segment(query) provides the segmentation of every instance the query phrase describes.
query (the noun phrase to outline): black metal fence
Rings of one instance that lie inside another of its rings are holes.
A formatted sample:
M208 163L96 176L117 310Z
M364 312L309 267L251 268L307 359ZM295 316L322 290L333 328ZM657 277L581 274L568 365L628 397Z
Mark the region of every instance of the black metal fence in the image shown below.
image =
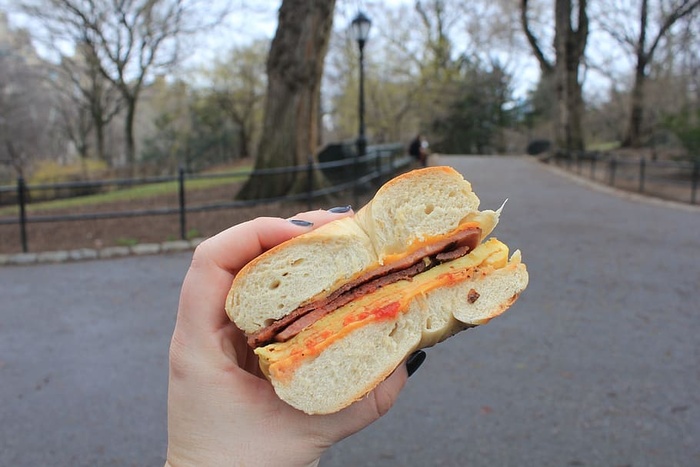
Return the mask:
M698 190L700 182L700 160L687 161L656 160L643 157L624 157L611 153L589 152L559 152L542 160L548 163L561 167L590 179L610 186L665 199L693 204L698 204Z
M177 175L131 179L116 179L62 183L29 185L20 176L15 186L0 186L0 205L16 205L17 215L0 216L0 225L18 224L19 228L18 236L24 253L28 252L27 229L30 224L43 223L141 217L178 214L180 238L187 239L187 213L232 209L282 201L306 202L310 211L314 199L345 191L352 190L356 206L361 191L382 182L411 163L410 157L405 156L402 144L370 145L365 156L344 158L327 162L316 162L309 156L308 164L255 171L251 169L211 174L199 174L187 173L181 168ZM104 211L86 213L29 215L27 208L35 198L46 199L40 193L51 192L55 198L60 192L90 194L113 189L120 189L177 181L178 189L177 206L132 210ZM307 171L308 184L305 191L297 194L279 197L251 200L234 200L187 204L187 181L221 178L244 180L250 176L269 176ZM335 182L332 186L314 187L314 170L341 172L346 175L340 179L334 177Z

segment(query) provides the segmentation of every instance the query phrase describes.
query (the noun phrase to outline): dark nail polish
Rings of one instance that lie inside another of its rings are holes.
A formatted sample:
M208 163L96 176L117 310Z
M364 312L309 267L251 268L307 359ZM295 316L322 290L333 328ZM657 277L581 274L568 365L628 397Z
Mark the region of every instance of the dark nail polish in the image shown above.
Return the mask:
M291 219L288 221L295 225L302 227L309 227L313 226L313 222L305 221L307 220L295 219Z
M332 208L328 210L328 212L333 213L344 213L349 212L352 208L351 204L346 206L341 206Z
M418 350L409 356L406 362L406 366L409 377L413 375L418 369L422 365L426 358L426 353L422 350Z

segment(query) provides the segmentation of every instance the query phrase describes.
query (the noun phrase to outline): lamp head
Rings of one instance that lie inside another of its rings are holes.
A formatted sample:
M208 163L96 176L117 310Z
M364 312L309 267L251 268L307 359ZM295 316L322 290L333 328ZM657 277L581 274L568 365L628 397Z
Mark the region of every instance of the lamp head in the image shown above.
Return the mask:
M355 40L356 40L361 48L363 47L367 40L369 36L369 32L371 27L371 21L363 12L359 12L355 18L353 19L351 24Z

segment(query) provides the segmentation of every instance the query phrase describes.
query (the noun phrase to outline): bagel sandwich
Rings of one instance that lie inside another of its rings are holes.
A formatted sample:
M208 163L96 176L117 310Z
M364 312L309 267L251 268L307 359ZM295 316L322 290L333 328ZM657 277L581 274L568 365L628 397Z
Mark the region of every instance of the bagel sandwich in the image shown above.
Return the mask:
M497 225L501 211L479 210L479 199L459 173L448 167L430 167L409 172L392 179L380 188L370 202L353 216L340 219L274 247L256 258L239 271L234 279L226 301L226 311L229 317L248 337L248 342L258 357L263 374L270 380L278 396L290 405L309 414L323 414L336 412L368 394L415 350L434 345L463 330L484 324L510 307L527 286L529 274L518 250L510 254L508 246L494 238L487 238Z

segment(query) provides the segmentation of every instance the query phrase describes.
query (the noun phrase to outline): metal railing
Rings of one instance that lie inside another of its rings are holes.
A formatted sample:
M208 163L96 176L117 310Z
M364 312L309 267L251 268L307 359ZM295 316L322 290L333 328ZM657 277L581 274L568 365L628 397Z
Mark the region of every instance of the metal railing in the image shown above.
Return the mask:
M612 153L590 152L565 152L561 151L542 159L549 164L564 168L577 174L607 185L618 188L664 199L694 204L698 204L698 190L700 186L700 159L696 158L692 161L655 160L644 157L625 157Z
M365 156L320 163L310 156L307 164L260 170L247 169L223 173L207 174L186 173L181 167L177 175L131 179L117 179L29 185L20 176L15 186L0 186L0 205L5 197L5 205L17 205L17 215L0 216L0 225L19 225L19 239L23 252L29 252L27 231L29 224L71 221L79 221L169 215L178 214L180 238L184 240L187 235L187 213L232 209L286 201L306 202L310 211L314 199L352 189L355 205L359 205L358 196L363 189L386 180L399 170L409 165L413 159L405 155L402 144L369 146ZM177 206L171 206L131 210L101 211L82 213L42 214L30 215L27 210L32 201L32 194L49 191L55 193L64 190L94 193L116 188L121 189L177 181ZM242 181L251 176L267 176L306 172L308 184L305 191L297 194L251 200L232 200L194 204L187 204L187 181L222 178ZM313 174L315 170L339 170L344 168L349 175L344 180L329 186L315 187ZM362 170L356 171L359 166Z

